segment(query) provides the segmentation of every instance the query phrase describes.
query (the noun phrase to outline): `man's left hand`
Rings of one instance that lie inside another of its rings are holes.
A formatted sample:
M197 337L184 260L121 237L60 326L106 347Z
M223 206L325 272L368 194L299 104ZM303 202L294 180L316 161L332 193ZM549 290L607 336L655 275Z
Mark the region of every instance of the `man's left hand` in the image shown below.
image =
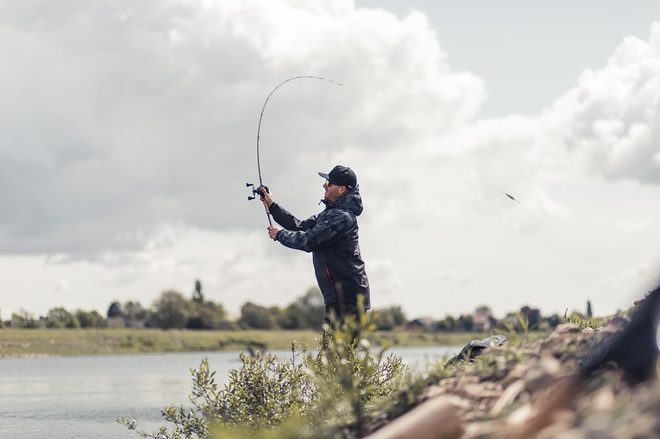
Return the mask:
M279 227L274 226L270 226L266 229L268 230L269 237L274 240L276 240L277 233L281 230Z

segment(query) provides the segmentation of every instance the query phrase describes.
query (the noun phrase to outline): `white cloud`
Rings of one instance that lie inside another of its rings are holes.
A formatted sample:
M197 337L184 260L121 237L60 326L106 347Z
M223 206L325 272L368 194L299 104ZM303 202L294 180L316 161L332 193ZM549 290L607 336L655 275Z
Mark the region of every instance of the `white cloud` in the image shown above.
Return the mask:
M653 224L653 220L650 218L638 218L640 219L628 220L624 220L619 222L619 227L625 232L630 234L643 233L649 230Z
M660 152L658 152L653 155L653 163L658 167L660 167Z
M212 1L195 3L173 0L140 3L121 1L99 5L76 0L55 7L36 9L31 3L4 3L1 8L3 36L0 48L13 61L0 72L0 92L4 97L0 112L0 194L6 205L0 249L6 253L65 253L92 255L110 249L139 248L159 223L181 222L206 229L244 228L246 220L242 182L254 178L254 140L258 111L267 92L282 79L301 74L322 74L346 83L343 89L301 80L278 92L269 105L262 129L263 176L277 189L292 181L301 188L315 169L329 167L334 154L342 150L369 150L376 154L392 149L402 150L453 125L473 119L484 97L481 81L469 73L452 72L425 16L414 12L402 20L381 11L355 9L352 2ZM318 196L316 189L304 189L305 196Z
M308 255L286 249L266 239L262 206L246 202L245 180L255 181L255 129L263 100L275 84L296 75L321 75L345 83L342 88L317 81L296 81L280 89L269 103L262 128L262 162L265 180L281 203L302 218L317 212L321 189L316 173L338 163L350 164L358 174L367 210L360 219L362 248L373 288L375 306L399 303L411 314L443 315L490 303L495 313L512 310L524 303L541 304L545 312L581 307L589 295L600 310L621 308L651 276L658 251L647 244L660 238L658 200L658 176L658 128L660 25L653 26L648 42L628 37L604 67L585 71L576 84L538 117L478 118L486 93L483 80L470 73L454 71L425 15L415 11L401 19L383 11L355 7L351 1L157 1L96 4L73 0L63 5L37 8L30 2L0 4L0 50L15 61L0 72L0 195L4 208L0 223L0 260L9 288L25 292L2 305L11 311L31 302L36 307L55 305L42 297L46 291L73 305L104 310L111 300L138 300L147 305L164 289L176 288L187 294L198 277L210 298L223 302L234 314L247 299L266 304L285 304L314 283ZM56 287L59 279L66 279L69 289ZM512 193L521 203L514 203L501 192Z
M54 288L57 291L65 293L70 291L71 290L71 286L67 279L65 278L60 278Z
M627 178L656 184L660 182L660 173L654 163L654 157L660 150L660 39L660 22L651 27L649 41L643 41L635 37L629 37L624 40L603 68L597 70L589 69L582 74L576 86L558 99L545 115L546 122L554 132L560 135L562 143L571 156L576 157L587 170L608 178Z

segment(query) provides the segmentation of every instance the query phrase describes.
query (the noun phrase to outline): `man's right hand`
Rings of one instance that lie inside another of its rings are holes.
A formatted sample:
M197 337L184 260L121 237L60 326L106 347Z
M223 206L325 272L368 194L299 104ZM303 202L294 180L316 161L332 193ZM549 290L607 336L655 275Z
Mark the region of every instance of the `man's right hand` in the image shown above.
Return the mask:
M266 209L269 210L270 207L273 202L272 195L270 192L266 191L266 189L262 187L260 188L261 198L261 199Z

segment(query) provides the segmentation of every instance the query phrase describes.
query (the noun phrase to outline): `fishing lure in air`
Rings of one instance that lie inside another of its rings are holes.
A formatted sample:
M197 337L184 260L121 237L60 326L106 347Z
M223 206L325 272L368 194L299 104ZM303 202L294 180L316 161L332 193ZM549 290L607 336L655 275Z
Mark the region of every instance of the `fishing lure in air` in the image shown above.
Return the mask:
M518 203L520 203L520 201L510 194L504 191L502 191L504 195L505 195L510 199Z
M248 200L254 200L258 195L263 201L263 191L269 192L268 187L263 184L260 160L260 132L264 113L267 105L271 97L275 92L275 91L288 82L300 79L314 79L326 81L337 85L342 86L343 84L326 78L315 76L297 76L285 80L279 84L268 94L261 110L257 131L256 146L257 167L259 180L259 185L255 188L254 183L246 183L246 187L251 187L252 195L248 196ZM266 208L266 214L270 225L272 226L272 220L270 214Z

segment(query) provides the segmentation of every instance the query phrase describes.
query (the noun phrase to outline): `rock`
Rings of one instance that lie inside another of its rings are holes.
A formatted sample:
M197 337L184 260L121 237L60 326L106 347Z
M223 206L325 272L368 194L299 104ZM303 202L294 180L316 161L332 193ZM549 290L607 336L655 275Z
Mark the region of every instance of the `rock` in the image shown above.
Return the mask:
M620 330L624 328L628 324L629 320L628 318L621 316L614 316L607 320L607 321L600 330L602 332L615 332Z
M491 409L490 414L493 417L498 417L502 412L506 408L511 405L511 404L525 388L525 384L524 380L518 380L506 388L506 390L502 393L500 397L496 402Z
M557 326L551 335L551 337L554 336L560 336L566 334L579 332L579 326L575 324L571 323L565 323Z
M529 365L526 363L518 363L513 366L508 375L508 379L513 380L518 380L524 377L529 369Z
M553 357L548 355L544 355L540 360L539 364L544 371L549 374L555 376L559 375L561 371L561 363L557 359Z
M610 387L602 387L591 399L591 407L595 412L608 411L614 407L616 403L616 399L613 392Z
M515 426L521 425L527 421L533 414L531 404L525 404L514 411L507 419L507 424Z
M535 392L543 389L548 387L552 385L556 382L556 376L547 372L539 367L530 369L528 374L524 378L526 384L524 389L529 392Z
M543 430L536 436L536 439L552 439L556 438L567 439L587 439L588 437L585 432L578 429L572 428L567 429L565 425L561 423L556 423L558 424L553 424L547 427Z
M404 415L367 437L370 439L401 439L413 437L420 439L427 439L442 438L449 439L462 437L463 431L463 425L457 414L456 408L446 400L442 398L437 398L423 403Z
M427 388L422 395L420 399L425 400L437 397L446 393L446 391L444 387L436 385Z
M464 439L543 438L596 439L643 438L660 437L660 381L652 379L633 386L627 381L621 368L609 365L594 371L585 382L575 374L598 348L616 336L615 332L626 326L629 320L617 315L600 328L583 330L573 324L562 324L545 339L521 346L509 346L504 350L492 350L486 361L476 365L461 363L455 370L455 376L443 379L426 389L422 398L442 399L457 409L455 415L465 427Z

